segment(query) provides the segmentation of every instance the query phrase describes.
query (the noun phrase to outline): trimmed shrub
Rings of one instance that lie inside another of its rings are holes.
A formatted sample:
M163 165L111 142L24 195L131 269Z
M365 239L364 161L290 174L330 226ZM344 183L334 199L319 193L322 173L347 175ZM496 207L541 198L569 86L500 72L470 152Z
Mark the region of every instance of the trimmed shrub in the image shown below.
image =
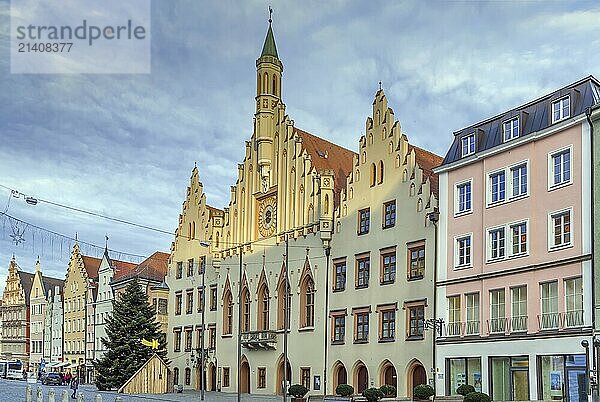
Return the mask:
M291 386L290 385L288 392L291 395L297 398L303 398L309 390L304 386L300 384L295 384Z
M384 395L385 396L391 396L395 395L396 391L396 389L394 386L388 385L384 385L379 388L380 390Z
M491 402L491 400L490 396L484 393L480 392L471 392L465 396L463 402Z
M362 396L366 398L369 402L375 402L380 400L384 395L382 391L380 389L376 388L368 388L362 392Z
M342 396L349 396L353 394L354 393L354 389L351 385L345 384L339 384L336 388L336 394Z
M429 385L425 384L420 384L415 387L413 393L415 399L423 400L427 400L428 399L435 394L435 392L433 388Z
M475 392L475 388L471 385L467 384L462 384L456 389L456 393L460 395L465 396L470 393Z

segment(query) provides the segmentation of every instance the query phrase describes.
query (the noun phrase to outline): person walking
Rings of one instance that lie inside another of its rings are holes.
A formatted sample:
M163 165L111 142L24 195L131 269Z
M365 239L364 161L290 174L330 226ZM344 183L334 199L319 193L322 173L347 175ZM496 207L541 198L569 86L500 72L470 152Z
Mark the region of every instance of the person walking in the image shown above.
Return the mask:
M70 388L71 388L73 392L71 396L74 400L76 398L76 394L79 382L78 377L76 376L74 376L71 381Z

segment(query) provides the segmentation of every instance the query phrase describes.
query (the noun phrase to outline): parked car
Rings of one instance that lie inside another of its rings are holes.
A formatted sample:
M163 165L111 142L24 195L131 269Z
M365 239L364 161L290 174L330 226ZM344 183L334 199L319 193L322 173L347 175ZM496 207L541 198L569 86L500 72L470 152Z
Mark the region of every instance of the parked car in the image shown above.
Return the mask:
M47 373L42 379L42 384L47 385L63 385L63 380L61 376L57 373Z

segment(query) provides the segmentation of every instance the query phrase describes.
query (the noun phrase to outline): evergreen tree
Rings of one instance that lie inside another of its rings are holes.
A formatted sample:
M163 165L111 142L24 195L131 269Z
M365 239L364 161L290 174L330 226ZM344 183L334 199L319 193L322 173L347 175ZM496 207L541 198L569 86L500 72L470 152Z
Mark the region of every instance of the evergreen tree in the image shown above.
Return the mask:
M156 352L166 363L166 335L160 331L160 326L155 318L155 311L148 302L147 295L143 292L137 279L134 278L125 291L112 301L113 307L112 315L107 318L106 330L107 338L102 338L101 342L106 348L106 352L100 360L94 362L96 373L96 385L100 390L111 389L118 389ZM150 340L159 339L159 349L155 350L141 344L142 339Z

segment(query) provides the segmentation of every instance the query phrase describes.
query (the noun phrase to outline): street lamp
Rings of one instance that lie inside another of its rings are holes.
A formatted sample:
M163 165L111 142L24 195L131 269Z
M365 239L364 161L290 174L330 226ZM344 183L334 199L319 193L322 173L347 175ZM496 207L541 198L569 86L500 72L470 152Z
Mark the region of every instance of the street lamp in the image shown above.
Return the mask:
M203 401L205 398L205 347L204 343L205 343L204 333L205 331L205 291L206 293L205 284L205 280L206 258L201 263L202 288L201 309L201 349L200 353L201 367L201 380L200 378L201 386L201 400ZM204 241L199 241L199 245L202 247L207 248L211 245Z
M442 330L444 323L444 318L437 318L432 318L424 321L424 329L427 330L431 329L433 334L432 345L432 355L433 359L432 366L432 386L435 390L436 369L435 354L435 349L436 335L442 336ZM435 393L433 398L435 401Z

